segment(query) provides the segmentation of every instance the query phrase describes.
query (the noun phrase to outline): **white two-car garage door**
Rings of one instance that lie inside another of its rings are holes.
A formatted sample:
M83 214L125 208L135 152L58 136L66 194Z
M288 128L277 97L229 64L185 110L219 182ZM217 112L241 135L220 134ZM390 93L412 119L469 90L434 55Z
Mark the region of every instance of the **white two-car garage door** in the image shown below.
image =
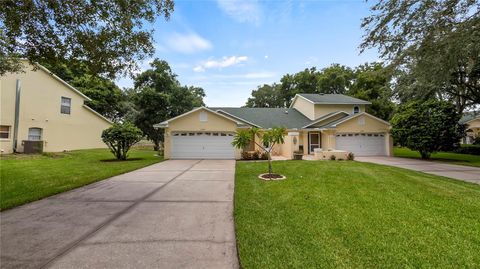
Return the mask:
M171 159L235 159L235 152L234 148L231 144L233 140L234 134L229 132L180 132L176 133L173 133L171 139Z
M385 134L373 133L366 134L364 133L353 133L349 134L336 134L336 149L348 151L353 152L355 156L366 156L387 155L386 150L386 140Z

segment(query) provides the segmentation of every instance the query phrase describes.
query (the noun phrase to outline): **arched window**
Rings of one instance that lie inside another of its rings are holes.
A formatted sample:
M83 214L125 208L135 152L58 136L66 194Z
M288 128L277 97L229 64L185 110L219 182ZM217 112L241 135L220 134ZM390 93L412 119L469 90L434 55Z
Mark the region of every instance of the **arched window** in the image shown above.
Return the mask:
M360 110L358 106L354 106L353 111L354 114L356 114L360 112Z
M38 141L42 140L42 129L40 128L29 128L28 136L28 140L33 141Z

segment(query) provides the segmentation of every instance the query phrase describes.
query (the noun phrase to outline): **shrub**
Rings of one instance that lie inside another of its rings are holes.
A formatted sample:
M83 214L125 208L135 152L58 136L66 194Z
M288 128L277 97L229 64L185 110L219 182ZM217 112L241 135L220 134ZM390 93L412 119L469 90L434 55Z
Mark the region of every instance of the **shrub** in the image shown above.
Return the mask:
M347 156L347 160L353 161L354 159L354 154L351 152L349 152Z
M254 151L252 154L252 159L255 160L259 160L260 158L260 153L258 151Z
M243 160L251 160L251 154L249 152L245 151L243 151L242 154L242 156L241 156Z
M473 142L473 146L474 145L480 146L480 136L476 137L475 137Z
M431 100L425 102L415 101L401 106L397 113L393 117L391 121L392 125L391 133L394 140L400 145L419 152L423 159L428 159L433 152L446 151L450 151L458 147L459 142L465 133L465 125L457 123L460 119L461 115L457 113L455 106L450 103L442 101Z
M132 124L127 122L122 124L114 124L110 127L102 132L101 138L105 144L106 143L113 155L119 160L126 160L128 156L128 152L133 145L138 142L142 139L142 131L138 128Z
M336 156L332 154L330 157L330 160L333 160L331 161L336 160Z
M464 144L454 150L453 151L453 152L463 154L480 155L480 145L466 145Z
M260 156L260 159L263 160L268 160L268 153L267 152L263 152Z

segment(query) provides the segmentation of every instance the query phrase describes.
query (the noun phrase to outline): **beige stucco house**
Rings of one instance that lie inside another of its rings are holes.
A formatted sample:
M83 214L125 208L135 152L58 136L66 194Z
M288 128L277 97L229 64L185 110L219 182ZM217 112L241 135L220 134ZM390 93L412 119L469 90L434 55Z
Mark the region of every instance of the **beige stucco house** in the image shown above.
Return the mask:
M460 121L460 123L466 124L466 136L462 141L462 143L467 144L471 144L474 142L475 138L480 137L480 115L476 114L466 114Z
M44 152L57 152L69 150L106 147L100 137L103 130L111 126L111 122L84 104L89 98L42 66L37 64L35 67L24 60L24 72L16 73L9 73L1 77L0 88L1 109L0 122L0 148L2 153L23 152L26 141L42 141Z
M241 151L232 147L231 143L235 133L238 129L255 127L266 129L277 127L285 127L287 131L284 144L276 146L272 151L274 155L282 156L287 159L292 159L294 151L302 151L304 155L311 155L321 152L352 152L357 156L379 155L388 156L392 155L392 140L389 133L390 124L365 112L365 108L370 102L339 94L297 94L293 99L290 108L251 108L201 107L176 117L155 125L156 128L165 128L165 157L173 159L241 158ZM253 143L247 150L258 150Z

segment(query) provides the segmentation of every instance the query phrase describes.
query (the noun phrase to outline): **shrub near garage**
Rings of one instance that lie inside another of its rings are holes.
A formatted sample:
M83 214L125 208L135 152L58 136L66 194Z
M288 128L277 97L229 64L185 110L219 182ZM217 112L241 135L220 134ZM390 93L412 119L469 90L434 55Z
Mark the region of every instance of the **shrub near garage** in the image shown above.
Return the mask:
M128 152L133 145L138 142L142 139L142 131L136 127L132 124L127 122L122 124L115 123L114 125L107 129L102 132L102 139L104 143L106 143L113 155L119 160L126 160L128 156Z
M460 119L461 115L457 113L454 105L450 103L442 101L431 100L426 102L421 102L417 101L409 103L400 107L399 111L394 116L391 121L392 125L391 133L395 142L402 146L419 152L422 158L426 159L430 158L431 153L442 151L450 151L458 147L460 139L465 136L465 126L458 123Z

